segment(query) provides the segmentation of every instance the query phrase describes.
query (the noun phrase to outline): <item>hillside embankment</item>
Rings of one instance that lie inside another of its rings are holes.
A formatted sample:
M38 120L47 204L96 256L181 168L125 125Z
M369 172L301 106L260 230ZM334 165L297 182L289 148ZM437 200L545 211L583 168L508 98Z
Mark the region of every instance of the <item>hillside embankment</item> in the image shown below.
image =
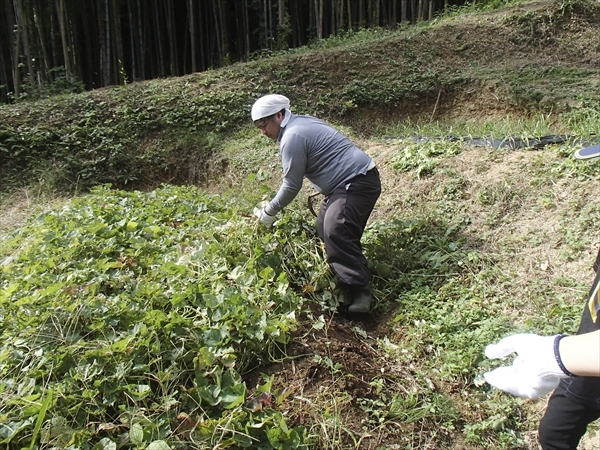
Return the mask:
M41 101L0 107L0 175L3 193L39 181L60 191L73 192L106 182L124 188L147 188L162 182L199 184L207 181L207 159L219 151L228 134L249 122L248 111L254 99L267 92L280 92L290 97L295 112L312 114L350 127L354 132L368 137L378 134L384 127L400 123L454 122L479 123L509 116L526 118L534 114L553 114L557 134L567 127L561 115L600 100L600 4L592 0L555 1L543 0L486 12L471 11L450 13L432 22L403 27L395 32L364 30L344 39L333 38L309 48L183 77L149 81Z

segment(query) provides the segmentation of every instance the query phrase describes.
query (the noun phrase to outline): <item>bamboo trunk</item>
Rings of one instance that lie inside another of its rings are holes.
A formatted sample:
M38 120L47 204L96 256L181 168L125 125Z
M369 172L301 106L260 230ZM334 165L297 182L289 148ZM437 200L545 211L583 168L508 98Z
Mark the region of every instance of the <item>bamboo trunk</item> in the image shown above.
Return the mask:
M11 46L11 69L13 81L14 95L15 100L18 101L21 95L21 85L20 62L20 43L21 41L19 27L16 27L14 34L14 40ZM5 3L6 11L7 23L9 27L14 28L16 21L14 13L14 6L8 3Z
M64 63L67 77L71 81L73 81L73 75L71 60L69 53L68 42L67 29L66 25L64 0L54 0L57 7L58 16L59 20L59 27L61 39Z
M193 4L194 4L193 0L187 0L188 14L188 20L190 33L191 53L191 72L197 72L196 40L195 21L194 11Z

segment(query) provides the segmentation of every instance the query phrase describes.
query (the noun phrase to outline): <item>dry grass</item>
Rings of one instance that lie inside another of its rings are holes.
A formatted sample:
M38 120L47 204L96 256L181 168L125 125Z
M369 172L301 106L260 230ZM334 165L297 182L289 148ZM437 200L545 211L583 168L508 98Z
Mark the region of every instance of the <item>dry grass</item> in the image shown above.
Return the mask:
M62 197L46 193L34 188L23 188L15 191L0 200L0 236L7 234L25 224L30 217L40 213L57 207L63 203L66 199Z

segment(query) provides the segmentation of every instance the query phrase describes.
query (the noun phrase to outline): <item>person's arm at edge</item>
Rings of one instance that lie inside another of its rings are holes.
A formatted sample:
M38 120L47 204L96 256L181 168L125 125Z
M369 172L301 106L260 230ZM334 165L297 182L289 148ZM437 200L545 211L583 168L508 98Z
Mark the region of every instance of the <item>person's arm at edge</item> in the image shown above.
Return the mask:
M600 377L600 330L579 335L567 336L562 339L559 344L559 354L564 366L573 374L579 376L585 376Z

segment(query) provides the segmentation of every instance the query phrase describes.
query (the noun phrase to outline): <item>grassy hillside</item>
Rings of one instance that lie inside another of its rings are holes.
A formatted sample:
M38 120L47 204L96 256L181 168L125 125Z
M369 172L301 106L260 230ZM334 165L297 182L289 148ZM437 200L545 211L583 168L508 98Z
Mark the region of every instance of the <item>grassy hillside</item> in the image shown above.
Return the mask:
M591 1L533 1L491 11L463 10L428 23L391 32L367 31L318 43L313 47L204 73L0 108L0 153L2 189L0 224L0 444L15 449L35 444L42 448L190 448L441 449L536 449L536 426L547 400L527 401L497 392L481 381L483 372L499 364L483 359L483 346L517 330L547 334L576 331L600 238L600 161L575 162L570 155L580 146L574 139L543 147L495 148L474 145L467 138L527 138L563 134L594 141L600 124L599 5ZM340 306L341 294L325 262L306 201L312 192L307 185L271 232L260 228L251 216L253 206L277 190L280 170L277 147L249 124L248 111L253 99L269 91L289 95L295 112L316 114L340 126L375 159L382 175L383 191L363 241L374 276L375 312L363 320L348 320ZM599 427L594 425L581 448L595 449ZM110 181L110 187L87 188Z
M222 147L223 137L248 121L248 110L254 99L264 93L279 92L289 96L296 112L313 114L351 126L353 130L367 135L380 133L383 127L405 122L456 121L464 123L487 122L507 115L527 117L535 113L553 115L553 129L558 133L571 126L562 113L585 113L587 106L598 104L598 26L600 7L592 0L534 2L487 12L470 10L394 32L362 31L344 38L333 38L306 49L184 77L140 83L43 101L0 107L0 174L3 192L38 180L63 190L85 189L95 184L109 182L122 187L146 187L163 181L199 183L206 180L206 158Z

